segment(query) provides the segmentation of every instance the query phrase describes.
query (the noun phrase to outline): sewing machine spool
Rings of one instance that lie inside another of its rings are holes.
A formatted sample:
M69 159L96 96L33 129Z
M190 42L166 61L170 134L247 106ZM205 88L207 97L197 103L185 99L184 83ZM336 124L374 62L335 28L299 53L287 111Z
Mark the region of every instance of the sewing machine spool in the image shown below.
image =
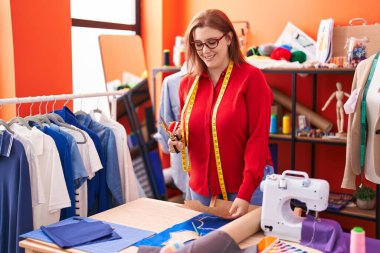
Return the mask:
M281 175L277 174L273 174L266 177L265 181L260 186L263 193L263 201L261 219L261 227L265 234L269 236L276 236L282 239L297 242L299 242L301 238L302 221L306 218L295 215L290 204L292 199L296 199L305 203L307 210L312 210L316 212L316 217L318 216L317 212L326 210L328 205L329 189L329 185L326 180L316 179L310 179L307 173L305 172L286 170ZM296 176L289 176L291 175L298 175Z

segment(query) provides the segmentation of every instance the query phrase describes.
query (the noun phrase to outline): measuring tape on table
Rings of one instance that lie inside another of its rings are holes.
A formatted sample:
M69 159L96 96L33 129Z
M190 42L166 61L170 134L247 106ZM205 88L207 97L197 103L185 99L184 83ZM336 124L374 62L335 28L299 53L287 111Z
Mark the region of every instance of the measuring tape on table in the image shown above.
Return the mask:
M220 104L228 84L231 74L233 67L233 61L230 61L223 81L222 86L213 110L212 117L212 134L214 149L217 171L219 183L221 189L222 195L224 200L228 200L227 195L223 174L221 161L218 141L217 132L216 119L218 108ZM182 136L185 136L185 147L188 146L188 139L189 131L188 124L193 106L195 101L196 93L198 89L199 79L199 75L194 81L185 102L181 115L181 119L185 126L185 129L181 128L181 132ZM182 151L182 164L184 171L188 172L191 167L190 158L189 161L189 166L187 166L185 148ZM184 114L186 109L186 115Z

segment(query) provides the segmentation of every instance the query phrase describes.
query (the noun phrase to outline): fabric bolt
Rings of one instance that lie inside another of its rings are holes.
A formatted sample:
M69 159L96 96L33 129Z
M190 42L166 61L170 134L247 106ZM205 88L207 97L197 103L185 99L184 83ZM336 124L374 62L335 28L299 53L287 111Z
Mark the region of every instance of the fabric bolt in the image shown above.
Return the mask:
M254 191L259 185L264 174L264 165L272 165L270 152L268 145L271 107L273 96L262 72L249 64L244 63L239 66L234 65L228 84L218 110L216 120L219 148L225 184L227 192L237 192L239 198L249 201ZM188 152L192 167L189 172L191 189L199 194L206 196L210 194L209 189L210 184L211 195L217 195L221 193L217 172L211 126L212 113L225 75L225 69L214 87L212 82L206 70L201 74L197 92L189 121L189 135ZM181 81L179 92L181 110L184 105L187 96L194 81L194 77L186 76Z
M206 253L204 252L211 253L257 253L257 246L253 245L249 247L242 250L230 236L224 231L217 230L207 235L189 243L182 248L175 251L177 253ZM146 246L142 246L138 248L138 253L160 253L161 247Z
M161 116L168 124L173 121L179 121L180 109L180 104L178 92L181 79L187 72L186 64L184 64L179 72L173 74L167 77L163 80L159 110L159 117L158 121L161 122ZM183 193L187 193L189 190L189 178L187 173L183 170L182 165L181 154L170 153L170 163L171 173L174 183ZM169 153L168 146L168 136L164 129L158 123L158 133L154 136L160 144L164 153Z
M139 183L133 168L132 161L127 141L127 134L124 126L108 117L104 112L99 112L99 116L98 120L94 111L90 111L90 117L94 120L107 127L111 129L115 136L117 152L117 156L119 164L120 173L123 198L124 202L123 203L135 200L135 199L139 198L138 185Z
M203 214L203 213L181 223L175 225L151 237L142 240L133 245L136 246L155 246L160 247L164 246L164 243L168 241L174 234L179 233L183 231L194 231L194 227L195 225L200 236L203 236L209 233L230 222L230 220L226 220L216 216L209 214Z
M88 213L89 215L104 211L108 209L108 196L107 192L106 183L105 173L101 173L104 170L98 171L92 179L88 181ZM101 142L99 136L95 132L84 126L77 120L74 113L70 111L70 109L65 106L60 110L53 111L60 115L64 119L66 123L73 125L86 132L90 136L94 143L103 168L105 168L106 161L103 156L103 150Z
M105 174L106 182L107 187L110 201L108 207L110 208L114 207L123 203L122 191L121 182L120 171L118 161L116 143L115 136L111 129L91 119L90 115L82 115L78 114L80 115L76 115L77 120L84 126L92 130L99 136L101 143L103 151L103 155L105 162L104 169L100 171L100 174Z
M33 208L33 219L34 229L38 228L42 225L48 225L59 221L61 209L66 208L71 206L70 198L67 189L61 162L57 148L53 139L39 130L34 126L31 131L25 127L16 124L12 124L11 129L15 134L15 138L19 138L24 140L23 144L25 148L31 150L31 157L29 165L30 169L38 171L38 173L30 173L30 177ZM42 192L36 195L44 195L44 201L34 200L33 192L37 189L33 189L36 185L37 180L43 184L41 188L36 188ZM38 175L38 179L34 178Z
M82 130L80 130L85 135L86 141L85 143L78 143L79 142L83 142L83 138L82 134L78 132L78 130L73 130L69 128L64 127L60 127L61 130L66 132L70 134L74 137L78 145L78 149L80 154L85 168L89 176L89 181L94 177L96 172L103 168L98 154L96 150L94 142L86 132ZM88 215L88 187L86 181L82 186L75 190L76 210L76 215L87 217Z
M57 125L53 124L49 125L53 130L58 132L64 136L65 136L70 145L71 161L73 170L73 174L74 182L75 189L77 189L87 180L88 176L88 174L86 170L81 156L78 147L77 143L74 137L68 133L62 130Z
M54 141L58 150L59 156L62 164L63 172L67 189L70 199L71 203L70 207L65 208L61 210L60 219L64 219L75 215L75 193L74 180L72 164L71 159L70 144L64 135L45 126L41 131L46 134L50 136Z
M0 218L0 252L15 253L15 252L20 253L25 251L18 246L19 241L18 236L33 229L32 205L30 183L29 166L24 147L21 142L13 138L11 134L6 131L2 131L0 134Z
M326 253L345 253L349 251L347 247L342 229L338 222L332 220L326 219L322 219L318 222L314 221L314 216L307 216L307 218L303 221L302 225L301 234L301 244L308 247L314 248Z
M41 230L52 240L61 248L70 248L76 246L87 244L107 241L108 240L121 239L121 237L115 233L109 224L106 224L100 221L88 222L84 220L81 220L77 222L65 225L47 226L49 227L41 226Z

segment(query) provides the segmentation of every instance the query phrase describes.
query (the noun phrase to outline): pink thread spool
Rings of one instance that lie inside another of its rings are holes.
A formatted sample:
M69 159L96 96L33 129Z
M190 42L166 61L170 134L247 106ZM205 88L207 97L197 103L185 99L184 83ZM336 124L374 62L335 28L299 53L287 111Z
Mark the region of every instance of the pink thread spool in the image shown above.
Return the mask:
M365 231L360 227L355 227L351 230L350 249L350 253L364 253L366 252L365 243Z

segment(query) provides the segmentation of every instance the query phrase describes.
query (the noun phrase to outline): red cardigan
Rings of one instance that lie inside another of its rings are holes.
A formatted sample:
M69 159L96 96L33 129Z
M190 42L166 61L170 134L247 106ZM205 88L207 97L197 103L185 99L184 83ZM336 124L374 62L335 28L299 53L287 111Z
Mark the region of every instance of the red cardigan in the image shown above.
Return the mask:
M236 197L249 201L254 191L259 185L262 179L265 165L272 164L270 152L268 146L271 106L273 98L272 92L260 70L244 62L241 66L234 65L228 85L217 112L216 123L223 174L227 193L238 193ZM189 184L192 190L204 196L210 196L209 187L212 195L217 195L221 193L217 173L211 127L212 112L224 79L225 70L221 75L214 89L206 70L200 77L198 89L189 121L189 137L188 150L191 163L190 180ZM194 80L195 79L186 75L181 81L179 91L181 111Z

